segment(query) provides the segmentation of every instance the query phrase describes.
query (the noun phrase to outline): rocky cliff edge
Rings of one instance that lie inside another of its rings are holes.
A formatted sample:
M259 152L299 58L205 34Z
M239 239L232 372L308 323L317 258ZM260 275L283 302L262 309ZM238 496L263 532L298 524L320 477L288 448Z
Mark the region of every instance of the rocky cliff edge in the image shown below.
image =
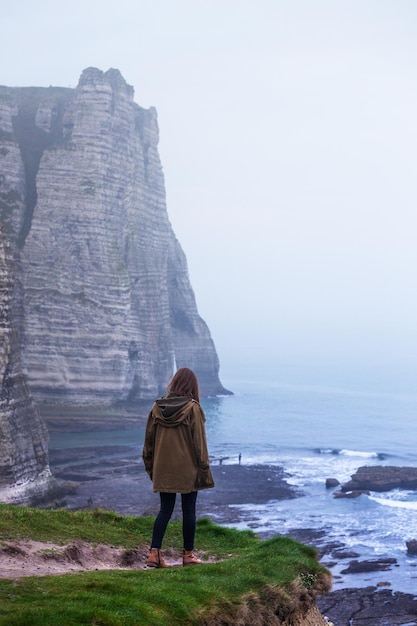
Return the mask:
M7 239L13 250L16 278L13 300L13 311L24 372L36 402L46 405L81 405L104 406L154 398L164 391L175 367L188 366L198 374L203 395L227 394L219 379L219 361L208 327L198 314L194 293L190 284L185 256L171 226L166 207L164 177L158 153L159 133L155 108L145 109L133 102L133 90L115 68L104 72L94 68L84 70L76 88L18 88L0 87L0 217L5 225Z

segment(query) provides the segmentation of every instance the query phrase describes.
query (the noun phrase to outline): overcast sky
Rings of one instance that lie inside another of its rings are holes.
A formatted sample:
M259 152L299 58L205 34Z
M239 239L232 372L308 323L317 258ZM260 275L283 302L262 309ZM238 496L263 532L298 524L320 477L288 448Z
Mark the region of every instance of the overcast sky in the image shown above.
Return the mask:
M168 210L173 227L187 256L191 280L201 315L209 326L219 354L222 379L265 377L285 382L354 384L362 381L363 387L391 387L402 379L410 390L417 390L417 256L416 233L417 181L417 2L411 0L73 0L17 0L2 8L2 35L0 41L0 83L12 86L75 86L84 67L118 68L135 90L135 101L143 107L155 106L158 112L161 156L165 176Z

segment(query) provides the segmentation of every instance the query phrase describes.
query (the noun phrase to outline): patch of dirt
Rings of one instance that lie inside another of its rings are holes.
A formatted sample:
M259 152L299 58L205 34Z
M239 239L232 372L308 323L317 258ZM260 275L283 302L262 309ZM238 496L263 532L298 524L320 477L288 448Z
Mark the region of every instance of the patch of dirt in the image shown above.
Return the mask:
M17 542L0 542L0 578L18 578L28 576L56 575L81 571L104 570L141 570L146 569L147 547L141 546L131 549L118 548L103 544L94 545L84 541L74 541L65 545L58 545L53 543L26 540ZM164 559L172 566L182 566L182 555L177 551L167 549L163 551Z

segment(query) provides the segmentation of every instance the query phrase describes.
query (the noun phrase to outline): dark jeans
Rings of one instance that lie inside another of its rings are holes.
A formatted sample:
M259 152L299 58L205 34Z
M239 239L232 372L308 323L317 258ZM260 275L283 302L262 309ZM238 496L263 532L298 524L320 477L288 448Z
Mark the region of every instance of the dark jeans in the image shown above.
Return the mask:
M151 548L161 549L163 538L169 521L172 515L174 509L176 498L176 493L166 493L160 492L160 510L154 524ZM181 494L183 519L183 547L187 550L194 550L194 543L196 524L196 507L197 491L186 494Z

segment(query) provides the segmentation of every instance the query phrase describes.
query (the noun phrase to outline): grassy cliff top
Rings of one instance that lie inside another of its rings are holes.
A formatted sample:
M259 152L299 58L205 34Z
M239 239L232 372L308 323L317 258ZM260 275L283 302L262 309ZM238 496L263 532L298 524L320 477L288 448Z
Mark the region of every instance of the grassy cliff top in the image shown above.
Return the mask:
M330 588L330 574L317 562L315 550L283 536L261 542L251 531L239 531L219 526L206 519L198 520L196 539L200 555L206 562L199 566L186 568L174 567L164 570L145 570L143 566L154 518L125 516L102 510L86 510L74 512L66 510L46 510L0 505L0 558L7 559L22 551L22 572L6 579L4 567L0 576L0 624L38 626L84 624L123 626L137 625L246 624L303 624L302 618L314 608L316 595ZM105 569L110 565L103 561L94 571L81 571L51 576L35 576L25 547L29 541L36 542L38 552L46 562L57 560L68 564L68 573L80 558L80 546L98 546L121 550L120 569ZM180 522L171 522L165 538L166 554L175 561L180 554L182 542Z

